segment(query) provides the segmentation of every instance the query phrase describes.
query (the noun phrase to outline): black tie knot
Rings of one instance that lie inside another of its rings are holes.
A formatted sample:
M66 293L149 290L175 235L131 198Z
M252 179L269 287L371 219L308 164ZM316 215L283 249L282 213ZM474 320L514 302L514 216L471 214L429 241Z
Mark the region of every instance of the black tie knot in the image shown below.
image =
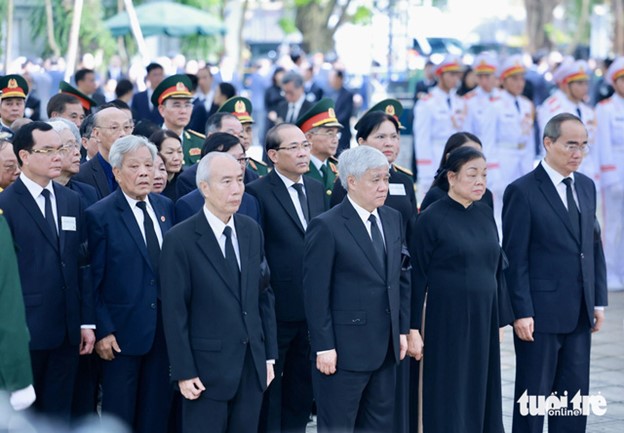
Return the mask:
M368 219L368 220L371 224L372 225L376 225L377 223L377 219L375 215L371 214Z
M223 235L226 236L227 239L231 240L232 232L232 228L229 226L225 226L224 230L223 231Z
M46 200L50 199L51 194L49 190L47 189L43 189L41 193L41 195L43 195Z
M147 212L146 202L144 201L138 201L136 205L139 208L144 212Z
M566 184L566 187L571 187L573 182L572 178L568 177L567 177L563 179L563 183Z

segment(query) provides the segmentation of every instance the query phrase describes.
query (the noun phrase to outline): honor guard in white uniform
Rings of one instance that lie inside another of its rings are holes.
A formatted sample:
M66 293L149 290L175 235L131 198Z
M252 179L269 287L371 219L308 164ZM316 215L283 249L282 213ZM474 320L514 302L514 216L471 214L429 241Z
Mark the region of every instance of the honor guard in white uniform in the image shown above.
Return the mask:
M543 103L538 112L538 117L540 129L540 137L542 137L546 123L557 114L564 113L572 113L581 119L587 130L588 136L589 153L584 158L578 171L590 177L599 189L600 171L596 162L597 160L595 145L596 119L594 109L585 103L589 92L589 78L590 70L587 62L580 60L574 61L566 58L555 72L554 77L559 86L560 91L556 92Z
M465 126L465 130L479 137L483 145L483 152L486 157L490 158L495 134L494 123L492 122L493 114L493 106L500 96L500 91L498 88L498 78L496 74L498 67L497 57L494 54L485 52L478 55L475 60L473 68L477 78L478 86L464 96L466 102L467 114Z
M525 85L525 68L521 55L508 57L502 64L498 74L502 85L502 89L493 110L494 114L490 121L494 124L495 135L493 149L487 152L488 162L488 186L493 193L495 218L500 231L501 225L502 201L504 191L508 184L532 170L535 157L535 142L533 129L535 112L533 104L529 99L522 95Z
M418 202L420 203L424 197L425 193L429 190L443 152L444 146L449 136L456 132L463 131L465 127L466 107L465 101L456 94L456 87L460 79L462 67L460 60L457 56L449 55L437 66L435 72L438 79L438 84L432 88L429 94L419 100L416 106L414 124L414 129L416 160L418 171Z
M596 136L596 152L600 166L603 207L603 216L604 248L607 266L607 283L610 290L624 290L624 171L624 57L617 57L609 68L605 77L605 81L614 88L615 92L613 96L599 103L596 108L597 127Z

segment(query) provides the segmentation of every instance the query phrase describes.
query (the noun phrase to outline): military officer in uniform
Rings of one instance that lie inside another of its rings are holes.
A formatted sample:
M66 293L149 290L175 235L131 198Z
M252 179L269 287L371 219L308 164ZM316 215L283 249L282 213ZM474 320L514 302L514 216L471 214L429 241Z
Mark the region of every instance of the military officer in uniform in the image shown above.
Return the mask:
M29 88L25 79L19 75L13 74L0 77L0 132L4 132L8 134L7 139L12 140L14 133L11 128L11 124L16 120L24 117L25 105L25 100L29 92Z
M338 172L337 161L335 157L341 135L340 130L344 127L338 122L334 109L334 101L328 98L323 98L318 102L309 110L301 115L296 121L296 125L303 131L311 145L311 153L309 167L309 171L305 174L315 179L324 184L326 204L329 208L331 195Z
M598 161L600 165L602 194L604 200L603 213L603 228L605 235L605 252L607 267L607 285L610 290L620 290L624 288L624 259L621 253L624 249L624 223L622 217L624 212L624 70L624 57L617 57L606 72L605 81L615 89L614 95L598 104L596 108L597 127L596 140Z
M185 129L190 121L193 105L191 101L192 97L191 89L192 85L190 80L186 74L176 74L164 79L156 88L152 95L151 100L154 105L158 107L159 112L164 120L163 125L163 129L171 130L180 136L184 154L184 162L185 166L189 166L197 162L201 157L201 149L205 139L205 135L189 129Z
M498 67L498 63L495 55L490 53L485 52L480 54L476 57L473 69L477 78L478 86L464 96L467 112L465 130L472 133L481 139L483 145L484 153L488 155L494 139L494 129L493 124L490 120L493 113L493 108L494 104L499 98L498 80L496 74Z
M502 230L502 199L505 188L512 182L532 170L535 157L535 138L533 126L535 113L533 104L529 99L522 95L525 85L525 70L521 55L507 57L499 71L499 76L503 89L499 94L499 99L494 105L493 116L490 120L494 127L495 133L494 139L489 148L485 147L488 159L488 185L493 193L495 218L499 231Z
M217 112L223 112L230 113L237 117L243 127L243 138L241 142L247 153L252 144L253 134L252 125L255 123L252 116L253 107L250 100L244 97L238 96L234 96L223 103ZM248 164L248 168L258 175L263 176L269 172L269 168L267 164L262 161L252 158L250 158Z
M92 113L93 108L94 108L98 105L97 102L65 81L61 81L59 85L59 93L66 94L76 97L80 102L84 110L85 117Z
M462 65L459 58L449 54L436 68L435 72L438 79L438 84L432 88L429 94L418 101L416 106L414 123L415 153L417 157L418 178L418 202L422 201L424 195L429 189L437 169L437 162L441 160L443 150L447 139L453 133L463 131L465 127L466 107L465 101L456 94L456 87L461 75Z

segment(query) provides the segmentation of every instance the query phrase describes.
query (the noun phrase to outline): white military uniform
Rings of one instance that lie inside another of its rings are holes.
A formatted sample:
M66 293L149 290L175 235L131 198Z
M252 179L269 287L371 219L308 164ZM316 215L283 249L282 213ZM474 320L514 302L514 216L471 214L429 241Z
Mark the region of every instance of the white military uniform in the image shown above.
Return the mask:
M431 90L429 94L418 101L415 112L414 129L415 144L418 172L418 202L420 203L431 186L443 152L444 147L450 135L457 132L463 131L465 127L466 107L465 101L453 91L447 93L436 86Z
M500 97L501 90L495 88L489 93L479 86L464 96L466 103L467 116L466 117L465 130L477 136L482 142L484 155L488 158L491 156L492 146L494 145L495 133L495 127L492 121L494 113L493 108Z
M624 288L624 172L624 98L616 93L611 97L599 103L596 109L597 126L596 137L597 156L600 164L603 205L603 231L604 247L607 265L608 286L610 290ZM614 77L624 76L624 57L620 57L613 62L612 66L607 73L608 83Z

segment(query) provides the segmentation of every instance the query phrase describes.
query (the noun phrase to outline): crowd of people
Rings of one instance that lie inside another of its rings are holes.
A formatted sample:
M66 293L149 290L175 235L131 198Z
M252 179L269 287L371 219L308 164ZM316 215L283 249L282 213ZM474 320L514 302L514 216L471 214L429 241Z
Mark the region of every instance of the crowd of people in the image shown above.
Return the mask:
M0 313L0 388L9 392L11 407L70 425L85 416L115 417L134 432L262 432L304 433L313 413L321 433L503 432L500 347L506 325L512 325L516 359L515 402L524 392L534 396L588 394L591 333L601 329L607 304L607 288L621 288L621 194L619 184L624 158L623 134L624 58L615 59L603 76L616 92L593 110L586 102L590 72L585 62L565 58L553 73L559 89L538 107L524 95L527 70L519 55L499 60L486 52L474 61L478 86L461 98L456 91L463 67L453 55L430 67L432 75L418 85L414 113L414 171L398 166L404 108L398 100L382 99L353 122L355 97L345 86L345 72L337 67L328 76L329 93L315 81L314 67L275 68L261 110L227 81L215 82L211 67L169 75L158 62L146 66L147 89L131 95L135 86L119 74L117 98L98 97L95 70L79 69L72 83L61 81L46 106L47 121L37 120L27 77L13 73L0 78ZM549 432L584 432L587 416L548 416ZM521 414L514 403L513 432L542 432L545 417Z

